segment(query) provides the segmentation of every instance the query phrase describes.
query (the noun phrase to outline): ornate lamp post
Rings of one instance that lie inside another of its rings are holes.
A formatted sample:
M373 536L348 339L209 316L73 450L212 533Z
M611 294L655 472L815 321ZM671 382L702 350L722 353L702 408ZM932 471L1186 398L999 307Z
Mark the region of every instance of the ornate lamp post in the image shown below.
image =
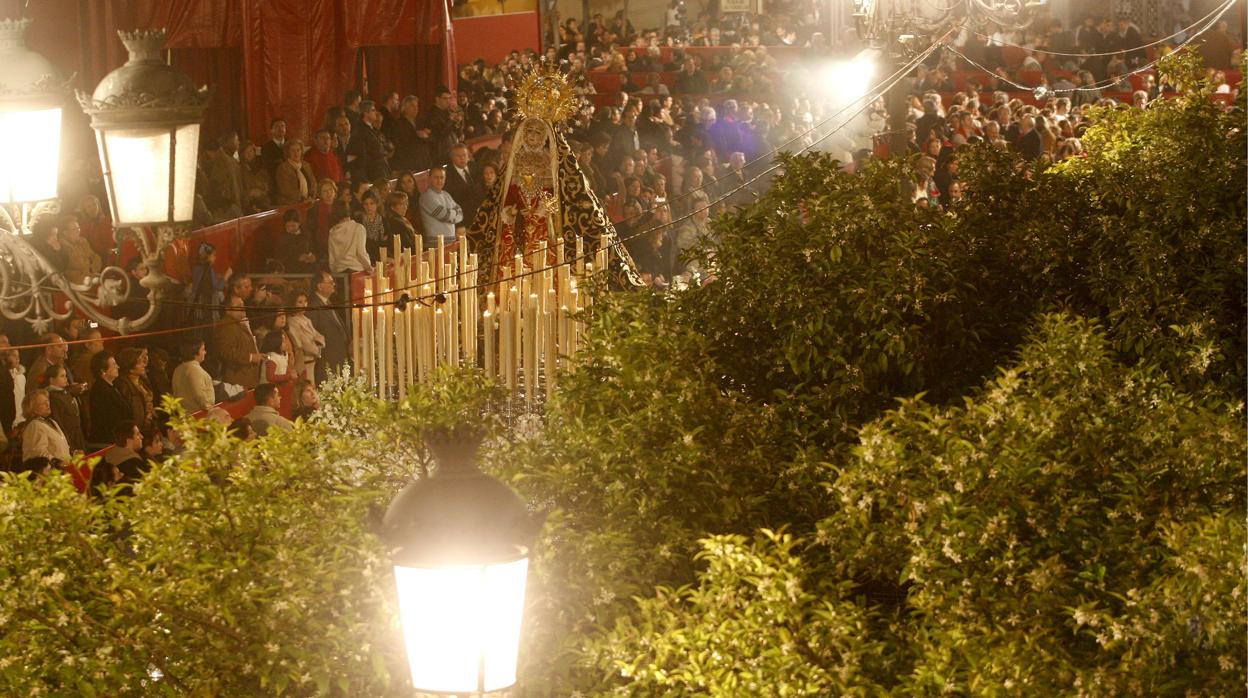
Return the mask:
M477 694L504 689L515 683L529 552L540 524L510 487L478 470L473 461L480 438L448 438L444 436L425 439L439 465L433 475L408 485L393 500L384 519L382 538L392 555L404 636L413 687L420 691L455 694Z
M13 20L0 20L0 65L4 66L0 87L0 146L6 155L0 162L0 204L24 204L55 198L57 194L61 133L62 106L69 87L46 58L27 49L25 35L31 23L29 19Z
M115 227L130 228L129 235L138 241L149 274L140 283L150 291L148 313L134 322L116 321L107 323L119 331L144 327L154 319L164 287L169 283L160 270L164 248L178 235L178 226L192 221L200 126L210 96L207 87L196 89L189 77L163 61L165 30L118 32L130 55L126 63L103 78L92 94L78 93L78 100L96 132L102 167Z

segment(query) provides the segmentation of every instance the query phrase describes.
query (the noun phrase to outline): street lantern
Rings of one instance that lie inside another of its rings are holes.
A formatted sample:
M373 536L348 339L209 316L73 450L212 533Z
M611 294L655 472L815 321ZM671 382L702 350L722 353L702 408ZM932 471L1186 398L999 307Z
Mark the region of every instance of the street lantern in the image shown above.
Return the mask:
M60 151L62 107L67 87L50 62L42 56L29 50L26 45L26 32L31 23L30 19L0 20L0 93L0 151L5 154L0 160L0 204L29 203L56 198L57 193Z
M78 99L96 131L102 166L115 226L122 227L178 224L192 221L200 126L209 98L208 88L196 89L189 77L163 61L165 30L118 32L129 53L129 61L103 78L91 96L79 92Z
M456 439L425 438L438 464L432 476L414 482L396 494L385 515L382 536L393 560L402 626L413 687L419 691L455 694L477 694L509 688L515 681L529 552L540 524L513 489L477 469L474 458L480 438Z

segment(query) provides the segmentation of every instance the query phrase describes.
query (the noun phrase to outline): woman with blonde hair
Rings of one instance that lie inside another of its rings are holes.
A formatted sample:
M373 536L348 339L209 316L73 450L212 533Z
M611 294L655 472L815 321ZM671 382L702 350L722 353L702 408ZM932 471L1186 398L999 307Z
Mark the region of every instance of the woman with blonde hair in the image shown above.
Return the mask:
M71 459L71 450L67 439L61 428L51 416L52 412L50 397L47 391L41 388L33 390L24 397L22 404L22 412L26 422L21 427L22 462L35 458L46 458L50 461L58 461L67 465Z

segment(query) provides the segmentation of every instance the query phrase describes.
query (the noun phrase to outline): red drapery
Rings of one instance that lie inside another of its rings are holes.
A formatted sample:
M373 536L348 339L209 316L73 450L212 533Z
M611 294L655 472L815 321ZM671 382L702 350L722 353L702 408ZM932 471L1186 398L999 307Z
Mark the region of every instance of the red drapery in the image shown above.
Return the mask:
M35 20L28 43L67 73L76 73L75 87L90 91L105 74L123 63L127 55L116 34L117 30L165 27L173 64L192 76L194 80L214 86L217 95L206 119L205 139L214 138L220 131L234 128L255 139L266 140L268 124L277 115L287 119L292 137L306 136L318 127L327 107L340 102L343 91L358 86L357 51L367 46L366 59L377 64L370 75L404 94L430 95L434 85L454 78L444 0L43 0L28 5L23 14ZM85 125L72 108L67 111L67 131ZM74 148L78 139L72 136L66 147ZM87 147L94 150L89 138L83 138Z

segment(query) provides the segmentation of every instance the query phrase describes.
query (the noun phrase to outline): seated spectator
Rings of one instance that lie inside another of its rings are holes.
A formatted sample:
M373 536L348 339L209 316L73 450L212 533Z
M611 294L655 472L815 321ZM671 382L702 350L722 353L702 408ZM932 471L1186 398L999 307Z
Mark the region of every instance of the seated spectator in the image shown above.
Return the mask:
M139 452L139 454L144 460L149 471L151 466L164 460L166 455L164 433L160 428L156 428L149 433L142 434L142 441L143 445Z
M257 350L247 317L243 300L238 295L232 295L227 301L223 313L223 318L213 329L213 352L221 364L221 378L224 382L240 386L246 389L254 388L258 382L258 366L263 357Z
M257 436L264 436L272 429L287 431L293 429L293 423L279 413L281 397L277 386L272 384L262 384L256 388L255 393L256 405L246 417L250 422Z
M319 129L314 135L312 147L304 154L304 160L310 167L316 180L322 181L338 182L344 179L344 168L332 146L332 133L327 129Z
M385 216L385 236L387 249L393 249L394 241L397 237L401 249L413 250L415 246L416 231L412 224L407 217L409 206L408 195L401 191L393 191L387 197L387 210Z
M277 258L280 262L285 273L302 274L310 273L318 261L315 251L315 243L311 236L302 230L299 210L293 208L283 213L283 232L279 237L277 243Z
M48 395L51 403L51 416L60 427L72 451L82 451L87 448L82 419L82 409L79 398L70 385L66 368L62 365L53 365L46 368L45 375Z
M123 485L122 494L131 494L131 486L138 483L150 469L150 465L141 453L143 446L143 433L135 422L127 420L118 424L111 448L106 451L103 458L96 468L105 470L100 479L104 486ZM93 471L92 484L94 490L96 483L96 473Z
M64 272L68 265L68 256L66 248L61 244L60 236L56 221L52 216L46 215L34 223L31 227L30 244L49 264L56 271Z
M253 440L258 437L249 417L240 417L228 423L227 432L229 435L240 440L247 441Z
M292 418L296 420L301 419L307 420L320 406L315 386L311 380L301 380L296 383L294 395L294 406L292 412Z
M172 381L172 394L181 401L182 406L189 414L209 408L215 403L215 394L212 378L202 366L207 354L204 341L196 339L186 343L183 348L182 361L174 370Z
M310 165L303 160L303 144L296 140L286 141L283 147L285 158L276 164L274 172L275 192L274 203L279 206L293 204L311 199L315 191L317 179Z
M26 395L22 404L22 413L25 421L21 428L21 458L23 462L40 457L49 459L55 468L58 463L68 465L71 460L70 445L62 429L52 416L52 407L48 392L42 389L38 389Z
M463 220L463 212L461 207L444 188L447 173L440 167L435 167L430 172L429 188L421 195L420 205L426 245L436 246L438 239L442 238L449 242L455 240L457 227Z
M112 221L102 208L98 196L89 194L83 197L76 213L83 235L95 251L103 258L114 258L114 250L116 246Z
M65 253L67 261L64 273L67 279L74 284L83 284L88 278L99 274L102 268L102 259L92 248L89 242L81 234L81 227L77 218L68 214L59 217L60 242Z

